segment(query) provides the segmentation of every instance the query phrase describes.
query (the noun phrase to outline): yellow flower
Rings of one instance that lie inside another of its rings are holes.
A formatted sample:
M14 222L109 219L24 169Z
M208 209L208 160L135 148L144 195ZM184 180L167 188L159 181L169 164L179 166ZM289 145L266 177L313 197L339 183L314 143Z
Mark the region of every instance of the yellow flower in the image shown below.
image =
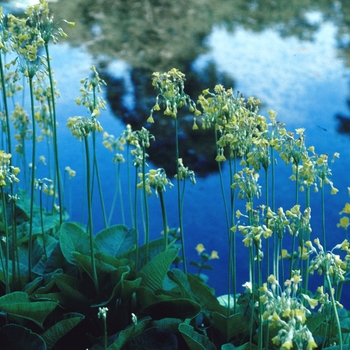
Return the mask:
M214 250L211 252L210 259L219 259L218 252Z
M281 256L282 260L283 259L288 257L288 251L286 249L282 249Z
M293 344L292 340L289 340L289 339L283 343L281 347L281 350L289 350L293 348Z
M350 204L348 203L346 203L344 208L343 209L339 214L344 214L342 213L346 214L350 214Z
M308 342L306 350L311 350L318 347L316 343L315 342L313 337L310 337L308 340Z
M312 310L313 309L318 305L318 300L311 298L307 295L306 294L302 294L302 295L304 298L308 303Z
M205 250L205 249L204 245L201 243L200 243L195 247L197 248L195 248L199 255L200 254Z
M349 222L349 218L347 217L342 217L337 225L337 227L341 227L345 229L343 230L347 230L348 227L350 223Z

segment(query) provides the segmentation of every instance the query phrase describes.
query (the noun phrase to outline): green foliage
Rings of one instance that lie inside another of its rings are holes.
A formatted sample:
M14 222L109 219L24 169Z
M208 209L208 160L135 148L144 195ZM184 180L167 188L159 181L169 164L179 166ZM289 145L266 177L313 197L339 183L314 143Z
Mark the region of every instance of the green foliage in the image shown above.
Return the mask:
M14 292L0 297L0 310L7 313L11 317L18 321L22 322L23 319L33 321L38 325L43 328L43 324L46 318L58 305L58 301L31 301L27 293L23 292Z

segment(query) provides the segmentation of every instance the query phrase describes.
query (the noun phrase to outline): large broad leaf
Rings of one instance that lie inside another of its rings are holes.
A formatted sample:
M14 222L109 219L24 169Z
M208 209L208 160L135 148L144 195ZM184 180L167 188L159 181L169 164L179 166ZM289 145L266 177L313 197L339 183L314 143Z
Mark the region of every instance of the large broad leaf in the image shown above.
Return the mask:
M192 293L191 292L191 287L188 281L186 274L184 273L179 269L175 268L170 271L168 271L168 277L178 285L181 296L182 297L187 298L191 298Z
M58 274L53 277L57 286L69 300L71 304L76 304L80 305L89 306L90 304L90 300L85 296L79 292L79 290L81 286L81 281L73 277L63 274Z
M0 332L0 343L1 349L14 350L43 350L47 349L44 340L37 334L32 332L31 330L19 325L11 324L3 326Z
M152 326L159 327L167 330L173 333L177 333L179 325L183 322L181 319L175 318L164 318L160 320L152 320Z
M140 303L142 307L146 307L153 304L166 300L172 299L172 296L166 295L161 293L157 293L149 288L140 286L137 290L136 293L138 302Z
M217 312L212 312L212 316L214 320L215 326L225 338L226 341L229 341L233 337L245 332L248 332L249 330L248 324L243 315L239 314L234 314L227 317Z
M259 349L258 346L252 343L246 343L238 347L233 348L236 350L257 350Z
M129 298L139 287L141 282L141 277L134 280L126 280L130 272L130 268L127 266L121 266L116 270L111 272L111 280L114 287L110 296L109 299L99 304L93 305L95 307L99 307L104 306L108 304L114 300L118 299L122 302Z
M195 331L193 327L185 323L183 323L179 325L179 330L187 344L191 350L216 350L216 349L215 345L211 342L210 341L207 336L199 334L199 333Z
M115 342L108 347L108 350L119 350L123 349L124 345L127 343L134 337L141 333L147 326L150 320L149 316L148 318L141 320L136 324L132 325L129 327L120 332L118 337Z
M139 271L138 276L142 278L141 286L148 286L151 290L155 291L161 289L163 281L166 275L169 268L176 257L179 250L176 248L172 248L160 253L156 256L149 262Z
M67 261L75 266L76 261L73 255L74 251L84 255L90 255L90 240L88 235L78 224L66 222L62 224L60 231L60 246L63 254Z
M72 258L73 256L76 262L76 265L88 274L92 281L94 280L94 276L92 266L91 256L81 254L77 252L72 252Z
M166 300L155 303L144 308L139 311L138 316L142 317L145 316L149 316L155 320L159 320L163 318L170 318L170 317L182 319L193 318L198 315L201 310L200 305L193 301L189 299L173 299L171 300Z
M147 349L158 350L178 350L178 341L176 335L169 331L165 329L156 327L146 329L130 340L123 348L123 350Z
M21 282L18 284L22 285L22 286L27 284L29 280L28 273L28 262L25 264L20 263L18 266L15 267L18 268L20 270L21 274L19 277L17 273L16 276L18 280L15 282ZM0 281L4 283L5 284L6 283L5 274L2 268L3 268L3 264L0 263ZM9 260L9 277L11 280L12 274L12 260Z
M64 256L60 247L61 246L58 242L52 251L48 259L45 263L45 268L44 272L45 274L53 272L57 270L58 269L62 269L64 273L76 277L78 276L79 272L78 268L74 265L69 263Z
M139 247L138 252L138 259L136 259L136 250L133 250L119 257L125 257L134 262L138 261L136 268L136 271L139 271L144 265L145 260L146 262L146 245L143 245ZM148 258L151 260L156 256L162 252L163 252L164 248L164 238L159 238L159 239L151 241L149 244ZM168 245L168 249L172 247L176 241L175 240Z
M307 318L306 323L307 326L311 333L314 333L320 326L328 316L325 314L312 314L311 317Z
M233 350L237 349L233 344L229 343L225 344L221 346L221 350Z
M41 327L43 327L43 323L47 316L55 309L59 302L56 301L37 301L31 302L29 298L27 293L23 292L14 292L3 296L0 299L0 310L5 312L12 316L27 319L33 321Z
M47 348L49 350L53 347L56 342L67 333L83 320L85 317L84 315L76 313L70 313L72 314L68 314L64 315L65 319L61 320L51 327L41 335L44 340L45 340Z
M191 275L188 275L188 280L191 286L191 290L194 296L195 296L195 300L201 304L204 309L210 310L214 310L220 313L225 314L226 310L226 308L220 305L220 304L217 299L213 294L210 288L205 284L200 281L195 277Z
M124 253L128 252L136 243L135 236L135 232L133 229L129 229L127 226L119 224L107 228L99 232L95 237L95 241L97 246L100 251L115 257Z

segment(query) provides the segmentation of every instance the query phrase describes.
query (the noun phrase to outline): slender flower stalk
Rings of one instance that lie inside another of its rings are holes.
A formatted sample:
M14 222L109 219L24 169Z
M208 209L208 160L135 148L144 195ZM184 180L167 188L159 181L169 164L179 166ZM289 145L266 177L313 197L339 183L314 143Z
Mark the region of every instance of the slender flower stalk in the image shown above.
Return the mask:
M10 293L10 281L9 277L10 273L9 269L10 251L10 246L9 241L10 243L9 236L7 214L7 208L4 190L2 186L1 187L1 197L3 213L3 220L5 235L5 264L4 268L5 282L5 288L6 294Z
M8 222L7 215L7 202L5 196L4 187L10 184L19 182L17 175L20 171L20 169L11 165L11 160L12 155L3 151L0 151L0 180L1 200L2 204L3 220L5 235L5 266L3 266L3 269L5 277L5 285L6 293L10 292L9 266L10 254L10 240ZM14 270L12 273L12 279L16 275ZM2 252L2 247L0 251Z
M92 77L86 78L81 80L82 86L80 89L81 96L75 99L77 104L85 106L91 114L92 119L96 119L100 114L100 110L106 110L106 103L104 99L100 96L98 94L102 93L102 86L106 86L106 82L102 79L100 77L94 65L90 69L93 73ZM103 198L103 194L99 170L97 158L96 145L96 132L97 130L91 130L92 136L93 158L93 175L96 173L99 194L102 213L103 221L106 228L108 226L108 222Z
M104 350L108 349L107 348L107 328L107 316L108 308L106 307L99 307L98 318L102 318L103 322L103 328L104 332L103 337Z
M32 151L31 174L31 183L30 187L31 191L30 214L30 218L34 218L34 210L35 188L35 175L36 153L36 124L34 108L33 85L33 76L29 76L30 97L31 101L32 126L32 136L33 140L32 145ZM29 278L31 281L32 259L32 253L33 231L33 219L31 219L29 226L29 231L28 254L28 268Z
M164 169L160 168L156 170L152 169L144 176L141 173L140 176L142 177L141 181L138 186L143 188L144 192L148 195L152 194L151 188L153 188L157 197L159 196L160 200L162 215L163 226L164 238L164 252L168 247L168 228L166 210L163 193L166 189L167 185L170 189L173 185L167 178Z
M99 287L98 278L96 270L95 254L94 249L93 219L92 206L92 186L91 169L90 162L91 162L88 138L90 134L94 131L102 132L103 130L100 124L96 119L94 115L92 115L91 118L83 117L79 116L68 118L67 126L71 131L73 136L75 136L78 140L82 140L84 141L86 165L86 186L87 200L88 216L87 233L89 237L90 247L90 252L92 272L92 277L96 292L97 294L99 291Z
M84 142L86 154L86 170L87 178L86 183L87 197L88 217L88 221L87 230L89 238L90 246L90 253L92 270L93 276L93 280L95 287L96 293L100 292L99 291L98 277L97 276L96 265L94 253L94 245L93 222L92 204L91 189L91 179L90 158L88 136L84 136Z
M189 95L186 94L184 89L185 75L177 69L174 68L169 71L162 74L158 72L153 73L152 84L158 92L155 105L151 109L149 118L146 120L150 123L154 123L153 115L154 111L160 111L160 107L159 103L163 102L165 108L164 115L172 117L174 119L175 127L175 153L177 168L176 178L177 184L177 202L182 251L183 268L185 273L187 273L187 267L185 245L185 238L183 220L183 202L180 187L180 174L179 159L181 159L179 153L179 147L178 114L180 108L189 105L189 110L194 113L193 130L199 129L196 123L196 117L201 114L192 100Z

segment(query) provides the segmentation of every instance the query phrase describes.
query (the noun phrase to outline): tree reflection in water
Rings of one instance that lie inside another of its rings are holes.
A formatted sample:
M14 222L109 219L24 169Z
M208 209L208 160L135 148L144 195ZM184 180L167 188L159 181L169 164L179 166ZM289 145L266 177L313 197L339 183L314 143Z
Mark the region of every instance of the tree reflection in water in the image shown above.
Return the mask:
M220 83L227 87L235 87L232 78L218 74L218 70L214 63L209 63L204 71L197 72L193 70L193 63L199 55L206 51L205 39L211 33L213 26L220 25L234 31L237 26L257 32L272 28L279 32L281 36L294 36L306 40L311 40L323 21L314 21L312 14L318 13L321 19L330 20L337 24L337 38L341 53L350 65L349 33L350 14L350 5L346 0L338 1L321 0L316 3L312 0L300 2L296 0L272 1L221 0L217 1L201 0L180 0L176 2L168 0L119 1L111 0L84 0L76 1L62 0L52 4L56 18L71 18L73 13L77 25L68 38L73 45L82 45L95 56L104 79L108 82L107 97L115 115L125 123L130 123L135 130L144 125L155 99L154 91L150 83L150 77L153 71L167 71L175 66L186 74L187 79L186 92L195 100L202 89ZM180 153L186 164L191 164L197 175L202 176L217 170L214 148L208 149L206 140L214 138L213 131L192 131L192 119L184 115L180 115ZM149 151L152 160L155 164L164 166L169 173L175 173L175 163L164 164L170 154L174 154L173 129L171 125L171 118L158 117L156 124L147 126L157 139ZM132 105L123 103L127 88L123 80L117 78L107 69L109 62L116 58L129 64L134 92L132 97L136 103Z

